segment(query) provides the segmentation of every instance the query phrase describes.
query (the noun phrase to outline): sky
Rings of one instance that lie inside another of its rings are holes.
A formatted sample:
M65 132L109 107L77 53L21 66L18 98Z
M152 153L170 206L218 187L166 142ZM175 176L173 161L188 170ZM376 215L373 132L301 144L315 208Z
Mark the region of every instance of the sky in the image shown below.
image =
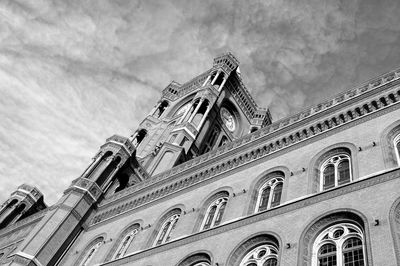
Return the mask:
M129 136L160 98L160 92L173 80L183 83L212 67L213 58L229 50L239 59L242 78L259 106L269 108L274 121L322 101L366 80L400 66L400 0L300 0L230 1L203 0L193 1L73 0L48 1L44 0L0 0L0 204L22 183L32 184L44 192L46 204L54 204L73 180L83 172L106 138L114 134Z

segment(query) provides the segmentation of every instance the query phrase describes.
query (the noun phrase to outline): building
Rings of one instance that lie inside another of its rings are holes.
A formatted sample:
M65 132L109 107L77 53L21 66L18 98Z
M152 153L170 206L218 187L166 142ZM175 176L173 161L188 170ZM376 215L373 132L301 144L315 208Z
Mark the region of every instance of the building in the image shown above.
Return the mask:
M1 206L0 218L0 265L92 265L189 266L224 265L257 266L329 265L350 266L360 265L391 266L400 265L400 69L387 73L338 95L329 100L273 123L269 111L258 107L241 80L238 61L230 52L214 59L212 68L184 84L173 82L164 89L160 100L131 137L112 136L101 146L92 163L64 192L56 204L48 207L43 203L43 195L35 188L24 184Z

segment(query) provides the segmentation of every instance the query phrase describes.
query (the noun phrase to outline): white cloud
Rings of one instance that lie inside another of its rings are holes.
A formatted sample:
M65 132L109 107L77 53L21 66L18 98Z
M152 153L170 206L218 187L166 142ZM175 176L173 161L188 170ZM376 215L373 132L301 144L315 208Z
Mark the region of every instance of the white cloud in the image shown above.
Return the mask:
M43 191L48 202L54 203L71 180L79 176L105 139L115 133L128 136L160 97L159 92L173 79L182 83L211 67L213 57L229 49L240 59L243 78L260 106L269 106L274 118L280 118L303 107L317 102L371 76L388 70L399 64L400 49L398 45L400 28L399 1L321 1L315 0L289 1L275 0L260 2L238 1L111 1L104 0L82 1L43 0L19 1L0 1L0 151L0 177L2 184L0 191L0 201L4 201L11 191L24 182L36 185Z

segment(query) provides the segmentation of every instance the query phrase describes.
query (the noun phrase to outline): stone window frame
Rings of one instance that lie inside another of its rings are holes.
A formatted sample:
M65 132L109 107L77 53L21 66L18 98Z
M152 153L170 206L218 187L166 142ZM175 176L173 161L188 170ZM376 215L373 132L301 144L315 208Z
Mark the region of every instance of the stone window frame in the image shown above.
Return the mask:
M248 237L244 240L239 243L232 251L229 255L227 260L224 265L239 265L240 263L247 254L252 251L259 246L267 244L274 246L278 250L277 255L278 265L280 265L281 251L282 242L278 235L272 232L259 232Z
M106 262L117 259L115 256L117 252L120 248L123 242L128 235L130 233L134 231L134 230L138 230L137 231L134 238L130 240L130 242L125 250L123 255L118 258L120 258L124 257L127 251L132 244L132 242L140 232L141 228L141 223L140 223L136 221L124 229L122 231L118 236L118 237L115 242L115 243L110 250L105 260Z
M233 193L233 189L230 187L223 187L213 191L200 203L198 211L199 213L194 226L193 229L192 233L196 233L203 230L203 227L206 216L206 214L211 204L217 200L218 199L223 197L227 197L227 203L225 207L224 214L226 214L229 209L231 196ZM220 223L221 224L223 224L225 220L226 215L223 215L222 219Z
M257 204L260 190L264 184L268 183L272 179L276 177L283 178L283 183L282 192L281 196L280 203L277 207L281 205L286 201L289 182L290 171L287 167L283 166L278 166L269 169L263 172L256 177L251 184L249 190L247 202L248 202L247 209L245 209L243 215L250 215L258 212ZM279 173L279 175L276 174Z
M389 219L390 227L394 245L394 250L396 258L398 265L400 262L400 197L396 200L395 200L391 207L389 214Z
M83 250L81 254L76 261L74 265L84 266L88 265L87 263L91 262L95 254L98 253L98 252L101 247L105 242L105 237L104 235L100 235L100 236L95 237ZM89 260L85 262L89 254L89 251L96 246L97 246L92 254L92 256Z
M320 192L343 185L349 183L353 181L352 174L352 161L350 155L347 153L339 153L334 155L333 155L326 159L322 164L320 168L320 186L319 190ZM341 184L339 184L339 170L338 170L340 163L341 163L346 160L347 160L349 164L349 172L350 178L349 182ZM324 189L324 178L325 180L324 172L327 167L333 165L334 167L334 185L333 187Z
M220 193L218 194L222 194L213 201L209 205L206 212L205 212L202 224L200 228L202 229L200 230L206 230L214 227L219 225L220 224L215 225L216 219L220 214L221 218L220 223L221 223L223 215L225 211L229 198L229 192L224 195L223 194L225 193ZM212 220L208 228L204 228L208 219L211 209L215 206L216 206L216 210L212 218ZM221 214L220 212L222 207L224 208Z
M381 143L384 161L386 167L388 168L399 167L400 165L400 155L397 151L395 143L400 140L400 120L399 120L386 127L382 132L380 141Z
M313 219L303 231L299 239L298 260L297 266L307 266L311 265L313 254L313 246L316 239L320 234L323 231L331 226L336 224L345 223L354 224L362 230L364 234L365 255L364 260L366 265L372 265L372 254L370 236L367 218L363 214L356 210L347 208L345 209L338 209L327 212Z
M211 253L207 251L197 251L187 256L175 265L178 266L201 266L199 265L209 266L213 265L213 259Z
M161 230L168 219L175 215L179 215L178 219L175 225L179 223L179 219L181 218L183 214L185 209L183 205L179 204L170 208L162 214L158 220L154 223L155 227L148 240L144 248L149 248L154 247L160 245L156 245ZM170 230L170 236L172 232L176 230L176 227L175 230ZM163 242L161 245L164 244Z
M349 142L341 142L327 147L323 149L312 158L309 164L308 175L308 193L313 194L323 192L321 189L321 168L324 163L330 158L340 154L347 154L350 159L350 170L352 178L351 183L359 179L358 161L357 158L359 152L357 147L353 144Z
M337 223L339 224L334 224L329 227L325 228L317 237L314 242L312 250L312 266L317 266L319 257L319 251L323 246L327 244L331 244L335 246L336 250L335 254L337 266L343 266L343 254L344 246L349 239L353 238L357 238L361 240L363 253L363 258L366 258L365 244L364 233L360 227L352 223ZM343 235L336 237L334 233L340 230L343 230ZM356 232L350 232L350 230L354 230ZM327 234L328 238L324 239ZM366 265L365 260L364 261L364 265Z

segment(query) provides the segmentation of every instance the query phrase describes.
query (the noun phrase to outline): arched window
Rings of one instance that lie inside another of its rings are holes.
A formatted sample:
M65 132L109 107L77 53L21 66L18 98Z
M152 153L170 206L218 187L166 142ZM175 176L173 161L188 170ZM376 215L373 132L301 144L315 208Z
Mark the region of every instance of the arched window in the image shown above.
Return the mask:
M178 266L211 266L211 256L206 253L200 252L202 253L197 253L190 256L186 258L177 265Z
M399 166L400 164L400 134L398 135L394 138L394 144L396 155L397 161Z
M154 114L155 117L158 118L162 115L168 106L169 105L167 101L165 101L165 100L161 102L157 108Z
M221 197L212 202L212 203L208 208L206 212L204 220L203 219L202 230L203 230L219 225L221 222L223 215L228 199L228 197Z
M348 223L341 223L329 227L320 233L316 239L313 246L313 251L312 266L366 266L365 257L364 235L361 229L356 225Z
M180 212L179 214L175 214L171 216L163 223L157 236L154 244L155 246L163 244L169 241L170 239L171 232L175 229L177 223L180 217Z
M88 246L90 247L84 252L83 260L82 258L80 265L79 263L79 266L88 266L90 262L93 258L94 256L97 252L100 247L103 243L104 239L103 237L100 237L93 241L92 244Z
M277 206L280 205L284 179L281 177L273 177L275 178L268 179L261 187L258 192L258 194L255 212L258 212L266 210Z
M239 244L231 254L227 261L226 265L253 266L276 266L278 263L279 243L278 239L274 236L267 234L262 234L253 237Z
M320 189L321 191L335 187L344 184L351 182L352 178L350 157L346 154L340 154L331 157L323 163L320 170L321 176Z
M129 230L129 232L124 236L119 245L113 257L113 259L117 259L123 257L128 249L133 240L138 233L139 231L137 226L136 228Z
M270 244L264 244L254 248L249 252L248 252L242 260L240 264L240 266L276 266L278 261L278 249L274 246Z

